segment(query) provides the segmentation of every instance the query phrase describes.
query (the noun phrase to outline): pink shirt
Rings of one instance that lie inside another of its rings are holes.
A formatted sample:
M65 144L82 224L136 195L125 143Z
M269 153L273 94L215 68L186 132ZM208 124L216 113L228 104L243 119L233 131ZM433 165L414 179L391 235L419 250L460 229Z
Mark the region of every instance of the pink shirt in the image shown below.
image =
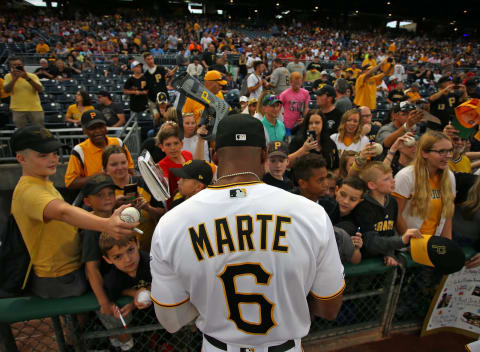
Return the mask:
M303 113L305 109L305 105L307 107L310 101L310 96L308 91L302 88L300 88L298 92L295 92L290 88L280 93L280 99L283 105L284 111L284 124L287 129L292 129L295 125L297 121Z

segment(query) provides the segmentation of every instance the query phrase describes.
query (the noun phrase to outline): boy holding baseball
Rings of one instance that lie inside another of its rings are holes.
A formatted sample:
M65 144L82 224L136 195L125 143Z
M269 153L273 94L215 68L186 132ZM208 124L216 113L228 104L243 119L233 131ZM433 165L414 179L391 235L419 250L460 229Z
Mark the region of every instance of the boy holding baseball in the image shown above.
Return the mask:
M114 312L116 317L120 319L120 312L122 317L131 312L136 308L141 309L145 309L151 305L150 299L145 299L145 293L141 292L150 290L152 278L150 270L150 261L148 253L140 251L138 241L133 231L132 234L121 239L117 240L105 233L100 234L99 245L104 260L113 266L109 272L104 276L104 287L109 299L114 302L123 295L133 297L133 301L120 309Z

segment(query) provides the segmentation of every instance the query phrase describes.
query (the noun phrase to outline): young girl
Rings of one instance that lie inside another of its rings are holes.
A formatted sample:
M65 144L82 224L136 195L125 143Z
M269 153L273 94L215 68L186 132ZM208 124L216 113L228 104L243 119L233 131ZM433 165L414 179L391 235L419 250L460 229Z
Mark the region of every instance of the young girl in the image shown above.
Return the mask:
M205 140L198 136L197 131L197 126L194 114L192 113L183 113L183 131L184 133L182 150L187 150L193 155L197 155L199 152L202 160L210 161L209 149L208 144Z
M361 119L361 115L359 109L353 109L346 111L343 115L338 129L338 133L332 134L330 137L335 143L340 154L347 150L351 150L356 152L360 152L365 145L369 143L369 139L365 136L362 136Z
M81 88L75 95L75 103L69 106L66 113L65 120L66 122L74 124L76 126L81 124L81 117L84 111L93 110L94 108L91 99L86 91Z
M397 200L399 213L396 226L399 233L403 233L410 228L418 228L423 235L438 235L452 239L452 217L454 212L455 180L453 173L449 169L448 162L453 154L453 147L451 141L445 134L434 131L429 131L422 136L418 143L413 163L399 171L395 177L395 190L393 194Z

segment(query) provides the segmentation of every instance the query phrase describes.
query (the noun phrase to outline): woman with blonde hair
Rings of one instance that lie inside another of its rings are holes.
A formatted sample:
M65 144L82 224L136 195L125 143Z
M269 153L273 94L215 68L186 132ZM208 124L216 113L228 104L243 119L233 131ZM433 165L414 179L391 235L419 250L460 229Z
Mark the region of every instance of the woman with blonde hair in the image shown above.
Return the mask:
M360 109L350 109L345 112L342 117L340 123L338 130L338 133L332 134L330 137L336 145L340 155L345 151L350 150L356 152L360 152L369 142L368 137L362 136L361 119Z
M398 233L403 233L410 228L418 228L423 235L436 235L452 239L452 219L454 211L455 185L454 173L450 171L448 163L453 154L453 147L451 141L445 134L435 131L429 131L422 136L418 142L415 157L411 164L398 172L395 177L395 190L393 194L397 200L399 213L396 225Z

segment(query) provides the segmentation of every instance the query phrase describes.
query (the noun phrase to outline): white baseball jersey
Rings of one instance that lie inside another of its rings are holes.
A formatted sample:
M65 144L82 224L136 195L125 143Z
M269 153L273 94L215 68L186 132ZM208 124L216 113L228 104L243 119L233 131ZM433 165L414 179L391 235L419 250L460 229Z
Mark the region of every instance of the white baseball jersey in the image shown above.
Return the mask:
M305 198L259 182L249 182L220 186L210 186L165 214L156 227L151 247L152 297L155 303L163 307L176 307L190 300L200 313L195 323L202 332L228 344L242 346L264 346L280 344L290 339L299 339L308 333L310 325L310 316L306 298L310 292L321 300L333 299L342 293L344 288L344 276L331 222L321 206Z

